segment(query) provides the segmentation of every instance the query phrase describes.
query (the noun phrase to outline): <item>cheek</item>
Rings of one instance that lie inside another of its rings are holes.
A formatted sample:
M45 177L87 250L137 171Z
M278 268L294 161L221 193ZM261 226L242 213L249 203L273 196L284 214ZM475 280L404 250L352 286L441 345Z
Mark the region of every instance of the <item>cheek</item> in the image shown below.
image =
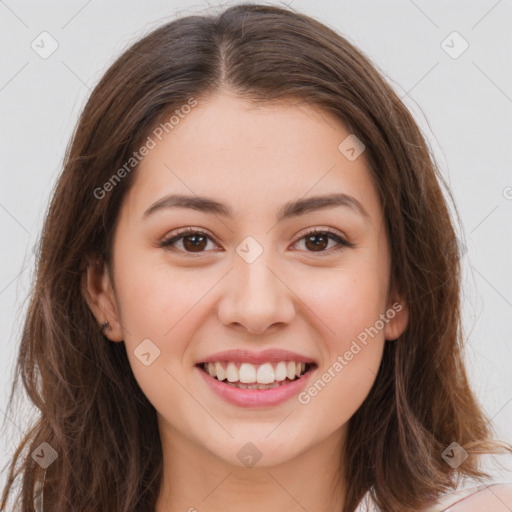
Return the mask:
M322 367L318 369L317 375L306 392L301 403L314 403L310 411L327 418L332 429L344 423L356 412L370 391L379 368L385 341L384 334L385 323L381 320L381 314L385 313L385 289L384 274L378 271L376 260L367 260L359 259L357 264L347 266L322 277L317 274L314 280L301 284L301 297L307 297L306 305L314 314L310 317L315 323L317 330L323 333L322 348L324 352L322 359Z
M351 340L356 338L367 329L372 328L385 310L385 292L380 279L380 273L374 269L362 266L348 266L342 269L332 270L322 276L317 273L312 279L296 279L298 293L312 313L311 319L316 319L316 323L329 341L331 350L342 351L347 350Z
M197 316L200 311L199 302L211 286L206 281L198 282L196 286L191 286L190 278L176 271L172 272L162 267L146 267L141 264L140 268L133 266L126 268L119 292L122 308L122 320L125 327L125 346L133 374L144 394L158 411L165 411L171 409L178 411L183 403L190 403L189 398L183 388L188 376L183 366L186 352L194 331L200 323Z
M128 336L133 338L150 337L161 340L166 340L178 329L190 322L190 313L196 308L200 308L201 300L218 280L218 276L203 271L199 268L180 269L164 263L154 263L143 256L139 258L134 257L119 261L117 278L122 317L128 332Z
M375 380L382 354L384 342L376 339L369 348L364 348L349 361L342 356L341 360L334 360L327 367L323 368L299 397L299 401L305 407L307 416L309 421L323 431L331 432L346 424L361 406L368 395ZM319 425L317 418L323 418Z
M381 314L385 312L384 296L377 280L358 275L342 276L337 280L326 280L322 288L317 288L316 292L310 295L308 306L315 312L317 329L324 334L322 342L324 354L322 358L322 365L298 402L310 408L307 413L314 425L315 417L325 418L321 428L331 431L346 423L359 408L367 396L375 380L381 362L385 341L383 328L385 324L381 319Z
M172 380L165 370L175 373L176 366L180 365L189 335L187 330L193 317L194 305L206 291L206 284L199 283L199 288L191 287L186 275L170 269L160 264L154 265L147 261L147 255L127 251L130 257L123 257L120 250L116 264L116 279L121 318L124 334L124 341L131 368L138 383L150 400L159 393L159 389L172 387Z

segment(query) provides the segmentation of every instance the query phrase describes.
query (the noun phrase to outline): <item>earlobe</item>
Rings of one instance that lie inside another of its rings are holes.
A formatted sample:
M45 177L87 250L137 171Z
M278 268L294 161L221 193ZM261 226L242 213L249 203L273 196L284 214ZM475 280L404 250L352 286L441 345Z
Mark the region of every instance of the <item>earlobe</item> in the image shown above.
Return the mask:
M398 339L403 333L408 325L409 311L406 302L401 298L400 298L390 303L386 312L386 316L389 320L386 324L384 332L386 340L390 341Z
M98 331L105 335L109 340L117 342L124 340L118 309L108 271L104 262L98 257L90 256L87 262L87 266L82 276L82 292L87 303L98 323Z

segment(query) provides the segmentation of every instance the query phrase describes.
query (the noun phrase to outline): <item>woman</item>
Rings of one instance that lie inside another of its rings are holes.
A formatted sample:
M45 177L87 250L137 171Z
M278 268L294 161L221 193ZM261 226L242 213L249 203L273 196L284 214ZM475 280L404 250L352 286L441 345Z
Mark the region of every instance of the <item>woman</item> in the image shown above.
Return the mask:
M367 59L345 39L313 19L275 6L237 5L216 16L188 16L163 26L132 46L111 67L94 90L80 118L44 226L35 286L23 333L18 362L19 376L41 416L15 453L2 505L4 511L17 474L21 480L19 503L22 511L41 510L106 511L237 510L393 511L494 509L511 500L510 486L473 487L453 495L462 478L484 479L476 452L512 449L492 439L488 422L470 389L462 361L460 325L460 270L456 237L439 181L443 182L412 116Z

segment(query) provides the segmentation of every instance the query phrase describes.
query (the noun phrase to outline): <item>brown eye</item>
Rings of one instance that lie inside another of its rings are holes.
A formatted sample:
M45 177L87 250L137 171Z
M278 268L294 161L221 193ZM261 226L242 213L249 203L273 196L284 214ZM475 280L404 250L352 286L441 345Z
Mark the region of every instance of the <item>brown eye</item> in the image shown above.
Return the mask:
M324 250L328 245L329 241L329 237L325 235L320 234L318 235L310 235L305 238L306 242L306 247L315 251L320 250Z
M305 245L307 252L326 253L330 253L334 246L328 247L331 240L335 242L334 251L345 247L354 247L354 244L348 242L335 232L328 230L314 230L307 233L298 240L300 241L304 240Z
M160 247L179 252L201 254L199 253L208 252L207 248L209 240L216 245L214 240L205 232L188 229L161 242ZM345 247L355 247L355 245L347 241L335 232L328 230L312 230L300 238L298 242L304 240L306 251L316 253L320 255L327 254ZM335 242L334 246L328 247L331 241ZM181 247L177 244L181 243Z
M194 252L200 251L204 249L206 245L206 237L203 235L191 235L183 237L183 244L186 249Z
M195 230L190 230L181 233L166 240L162 241L159 245L163 248L169 248L167 249L191 253L199 253L204 252L209 241L213 241L210 236L203 232ZM181 241L182 247L176 246Z

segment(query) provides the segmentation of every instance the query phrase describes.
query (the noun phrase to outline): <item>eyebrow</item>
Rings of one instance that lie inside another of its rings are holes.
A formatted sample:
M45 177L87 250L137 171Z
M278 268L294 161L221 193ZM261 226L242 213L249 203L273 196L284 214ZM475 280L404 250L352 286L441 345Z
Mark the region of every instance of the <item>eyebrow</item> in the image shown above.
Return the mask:
M283 220L302 215L312 212L337 207L348 207L363 217L366 221L371 222L371 217L360 202L352 196L342 193L333 194L303 198L285 203L278 212L276 216L278 222ZM234 212L230 207L211 198L202 196L193 196L176 194L172 194L159 199L144 212L143 218L146 218L158 211L171 208L187 208L207 213L230 218L234 218Z

